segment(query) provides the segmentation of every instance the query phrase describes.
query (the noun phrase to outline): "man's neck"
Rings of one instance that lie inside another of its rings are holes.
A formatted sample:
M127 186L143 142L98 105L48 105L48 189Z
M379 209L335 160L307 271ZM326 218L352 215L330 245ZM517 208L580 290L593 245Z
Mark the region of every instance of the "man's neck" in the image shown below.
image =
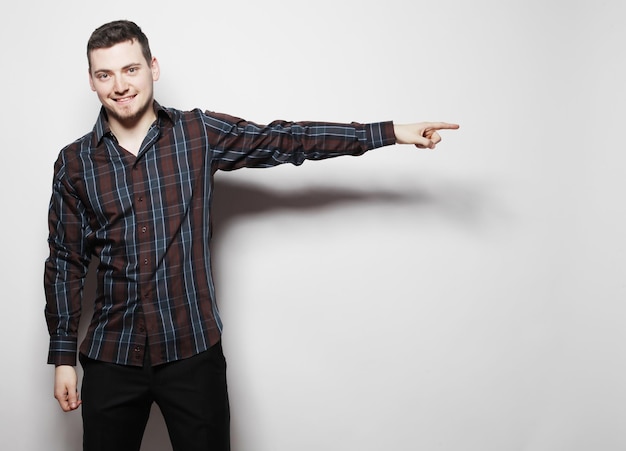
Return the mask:
M137 155L140 149L142 143L148 131L156 119L156 115L153 109L149 109L145 114L135 120L130 121L121 121L116 118L109 118L109 124L111 131L116 138L118 142L124 149L133 154Z

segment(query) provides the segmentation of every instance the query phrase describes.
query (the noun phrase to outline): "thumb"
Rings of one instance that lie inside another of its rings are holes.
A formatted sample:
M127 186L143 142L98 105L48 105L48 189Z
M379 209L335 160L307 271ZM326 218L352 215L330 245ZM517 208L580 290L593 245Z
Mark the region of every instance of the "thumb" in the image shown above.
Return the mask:
M72 388L68 387L68 396L67 400L70 410L74 410L79 407L81 403L78 392L76 386Z

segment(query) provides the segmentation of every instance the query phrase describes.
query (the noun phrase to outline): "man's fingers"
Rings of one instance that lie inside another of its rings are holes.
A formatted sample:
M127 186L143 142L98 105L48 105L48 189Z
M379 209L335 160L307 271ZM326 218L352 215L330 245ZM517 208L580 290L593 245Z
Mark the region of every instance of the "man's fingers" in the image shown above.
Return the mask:
M69 392L65 390L59 392L55 392L55 396L61 408L64 412L68 412L77 409L81 404L78 392L74 389L73 391Z
M427 137L423 136L417 136L414 138L415 142L414 141L415 146L421 149L432 148L434 147L434 144L432 140Z
M79 396L77 391L75 388L74 390L69 392L68 395L68 400L69 408L72 410L77 409L80 404Z
M450 123L444 122L428 122L423 125L425 125L427 130L429 129L436 130L453 129L457 129L459 128L459 124Z
M430 134L430 136L427 135L427 136L432 142L432 143L436 145L437 144L441 141L441 137L437 132L433 131Z
M414 144L417 148L424 149L434 149L441 140L441 135L437 132L440 130L451 130L458 129L459 125L454 123L440 122L423 122L411 124L394 124L394 131L397 144Z
M57 366L55 370L54 396L57 400L62 410L66 412L77 409L81 403L77 389L77 379L75 369L71 366Z
M425 129L423 135L426 138L431 142L426 146L421 148L427 148L434 149L435 147L442 139L439 133L437 133L437 130L448 129L458 129L460 125L441 122L435 123L428 123L431 125Z
M66 412L70 410L70 407L68 399L68 395L67 391L63 388L55 388L55 391L54 396L57 400L62 410Z

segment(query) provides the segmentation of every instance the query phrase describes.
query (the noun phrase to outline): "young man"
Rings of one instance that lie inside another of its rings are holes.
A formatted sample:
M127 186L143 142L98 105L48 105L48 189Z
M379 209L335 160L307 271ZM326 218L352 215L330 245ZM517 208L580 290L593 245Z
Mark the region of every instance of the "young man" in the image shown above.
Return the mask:
M45 264L46 318L51 339L48 362L55 365L55 396L64 411L72 411L82 405L85 450L139 450L152 402L159 404L175 451L229 450L229 411L224 358L220 340L222 326L216 304L211 270L209 240L213 174L218 170L232 170L243 167L269 167L284 163L300 164L307 159L315 160L344 155L359 155L371 149L397 143L432 149L441 140L437 130L458 128L457 124L427 123L396 125L390 122L373 124L290 123L276 121L266 127L223 114L162 108L154 99L153 84L159 79L159 66L140 27L130 21L116 21L97 28L88 41L89 83L103 105L93 131L63 149L56 161L49 215L49 256ZM77 338L83 283L92 254L99 257L95 311L79 354L84 370L81 400L78 394L76 372Z

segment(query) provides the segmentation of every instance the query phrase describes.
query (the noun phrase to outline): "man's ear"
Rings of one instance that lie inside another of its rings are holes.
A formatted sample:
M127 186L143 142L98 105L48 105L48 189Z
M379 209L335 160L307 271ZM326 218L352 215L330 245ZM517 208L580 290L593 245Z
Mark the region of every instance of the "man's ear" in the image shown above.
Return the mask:
M151 68L153 81L157 81L159 79L160 75L160 69L158 61L155 57L153 57L151 63Z

